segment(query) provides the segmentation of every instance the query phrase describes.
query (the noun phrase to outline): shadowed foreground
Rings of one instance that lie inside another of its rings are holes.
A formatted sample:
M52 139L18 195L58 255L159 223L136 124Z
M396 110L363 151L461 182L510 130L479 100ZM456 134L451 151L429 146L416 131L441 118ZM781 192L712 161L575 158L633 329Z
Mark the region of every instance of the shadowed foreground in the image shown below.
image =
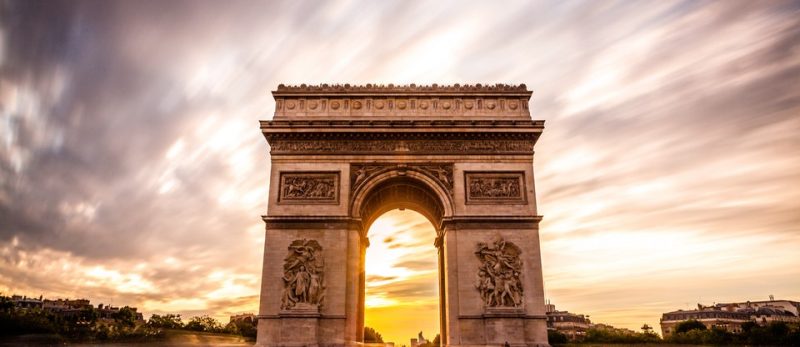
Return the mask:
M176 330L171 330L166 332L166 336L162 339L152 341L136 342L78 343L64 343L58 337L43 335L24 335L0 341L0 346L64 346L62 345L85 347L94 346L117 347L158 346L186 346L201 347L206 346L210 347L245 346L250 346L254 343L238 336L223 334L202 333Z

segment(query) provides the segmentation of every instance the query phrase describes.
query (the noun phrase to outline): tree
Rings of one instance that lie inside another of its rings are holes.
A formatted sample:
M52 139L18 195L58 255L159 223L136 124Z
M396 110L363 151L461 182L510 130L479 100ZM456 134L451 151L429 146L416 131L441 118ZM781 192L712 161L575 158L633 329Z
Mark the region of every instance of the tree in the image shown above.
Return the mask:
M714 327L706 332L702 342L705 344L716 345L728 345L732 343L734 336L726 330L722 328L717 327Z
M430 343L434 346L440 346L441 344L441 339L440 334L437 334L434 338L432 342Z
M151 327L155 328L170 329L178 329L183 328L184 324L182 321L180 314L167 314L162 316L157 314L153 314L150 318L147 323Z
M215 319L206 315L191 318L189 322L186 324L185 328L189 330L205 332L222 332L223 328L221 324Z
M255 338L257 334L257 328L255 323L247 320L236 320L230 322L225 326L224 331L225 333L243 336L244 337Z
M382 335L379 333L374 329L370 327L368 327L364 326L364 342L367 343L384 343L383 338L382 340Z
M568 336L556 330L552 330L548 329L547 331L548 335L548 340L550 344L566 344L568 341Z
M135 322L137 321L137 316L136 311L128 306L126 306L121 308L116 312L112 316L112 318L121 324L126 326L131 327L135 326Z
M691 319L678 323L675 330L676 333L684 333L693 330L707 330L706 326L702 323L693 319Z
M782 344L787 345L796 345L796 342L800 333L800 325L796 325L792 328L784 322L774 321L765 326L754 325L748 325L746 330L743 324L741 339L746 343L752 345L778 345ZM795 331L794 336L792 335L792 331Z
M1 295L0 296L0 312L4 312L8 313L12 312L15 306L14 304L9 297Z

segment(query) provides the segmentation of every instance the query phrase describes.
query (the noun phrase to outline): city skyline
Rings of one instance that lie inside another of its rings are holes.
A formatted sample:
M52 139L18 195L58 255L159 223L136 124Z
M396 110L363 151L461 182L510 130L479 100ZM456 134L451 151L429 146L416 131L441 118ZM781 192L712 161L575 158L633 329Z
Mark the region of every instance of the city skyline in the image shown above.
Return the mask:
M636 330L645 323L656 327L661 313L701 303L800 298L800 147L800 93L795 86L800 78L800 6L791 2L512 2L501 6L478 2L334 2L322 4L295 2L234 2L222 9L211 2L52 2L47 4L18 1L0 5L0 293L86 298L108 304L137 306L144 314L182 313L185 317L206 314L222 319L237 313L257 311L266 214L269 166L268 147L258 128L258 120L271 118L275 105L269 92L282 83L418 84L525 83L534 93L530 105L533 118L545 120L545 131L536 146L536 189L546 298L563 310L590 315L593 321ZM412 237L395 242L406 250L389 261L398 278L366 284L378 294L367 297L367 322L404 300L418 304L401 308L426 313L439 298L426 281L436 262L415 263L410 250L435 249L420 238L431 225L417 214L391 212L385 223ZM373 249L381 249L384 237L373 240Z

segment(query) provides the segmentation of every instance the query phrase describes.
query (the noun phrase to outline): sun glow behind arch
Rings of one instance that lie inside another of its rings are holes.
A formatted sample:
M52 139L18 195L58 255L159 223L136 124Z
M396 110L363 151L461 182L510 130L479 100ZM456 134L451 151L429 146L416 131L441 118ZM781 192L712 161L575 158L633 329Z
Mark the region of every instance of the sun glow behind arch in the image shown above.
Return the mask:
M435 230L428 220L418 213L408 210L392 210L379 217L370 227L368 234L370 245L366 253L366 274L365 325L376 329L386 342L394 342L398 345L406 344L411 337L415 337L422 330L426 338L432 340L439 331L437 251L433 244L435 237Z

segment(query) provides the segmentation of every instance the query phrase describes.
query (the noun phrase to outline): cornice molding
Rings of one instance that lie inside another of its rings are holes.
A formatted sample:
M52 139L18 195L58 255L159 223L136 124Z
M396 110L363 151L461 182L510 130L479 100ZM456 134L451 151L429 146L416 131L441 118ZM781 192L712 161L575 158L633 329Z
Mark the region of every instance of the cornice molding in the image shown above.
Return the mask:
M289 85L280 84L272 94L276 96L286 96L318 94L328 95L333 94L416 94L435 95L444 93L447 94L472 94L476 93L485 94L507 94L511 93L521 95L530 95L532 92L528 90L525 84L514 85L504 84L463 84L441 85L437 84L427 85L421 85L411 84L405 85L385 84L376 84L354 85L349 84Z
M278 131L282 129L312 129L317 128L329 131L337 131L333 129L378 129L389 128L394 131L406 129L427 129L432 128L447 131L464 131L470 129L479 129L483 131L490 129L503 129L509 131L519 131L533 129L543 130L545 121L541 120L436 120L432 119L406 120L376 120L343 119L339 120L260 120L260 128L264 131Z

